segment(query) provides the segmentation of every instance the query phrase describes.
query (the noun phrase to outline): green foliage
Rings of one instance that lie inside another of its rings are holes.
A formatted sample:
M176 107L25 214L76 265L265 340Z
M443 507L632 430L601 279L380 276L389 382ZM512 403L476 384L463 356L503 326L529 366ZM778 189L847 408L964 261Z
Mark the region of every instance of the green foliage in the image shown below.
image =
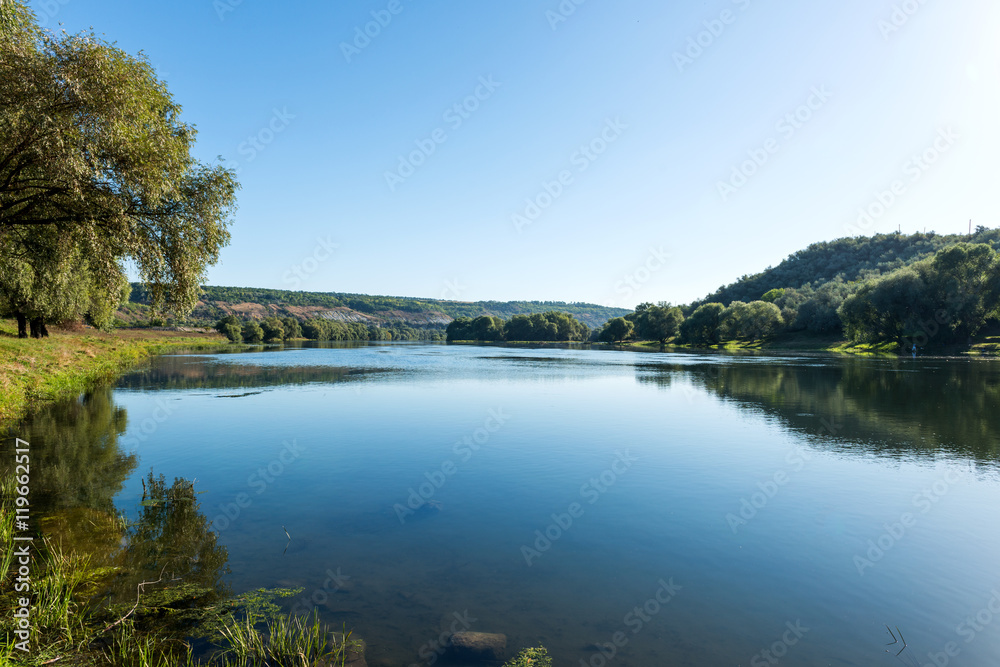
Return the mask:
M647 303L638 305L633 316L625 318L635 322L635 334L637 338L644 340L656 340L662 345L679 334L680 326L684 319L683 313L679 307L673 307L666 303L655 305Z
M265 342L278 342L283 341L286 337L284 327L281 321L276 317L270 317L263 320L260 324Z
M893 234L815 244L762 273L746 277L681 310L690 314L682 322L675 311L668 321L669 304L642 303L626 319L634 322L638 339L667 341L678 327L681 341L694 345L712 345L732 340L751 341L763 340L780 332L808 331L819 334L837 334L847 329L848 336L857 343L876 344L914 342L920 347L933 338L936 344L967 342L992 318L998 317L998 264L996 251L1000 246L1000 231L978 227L972 238L980 243L965 243L964 237L923 234L908 236Z
M697 345L705 345L716 344L720 342L720 327L726 307L721 303L710 303L699 306L681 325L680 330L681 337L684 342Z
M587 326L567 313L550 311L531 315L516 315L506 322L499 318L486 315L475 318L461 317L450 323L446 330L447 341L465 340L488 341L545 342L585 341L589 333Z
M505 323L499 318L484 315L473 319L465 317L458 318L449 324L446 330L447 341L466 340L473 340L483 342L492 342L504 340L505 332Z
M313 319L306 322L302 325L303 334L307 339L323 341L353 341L378 340L378 334L372 331L378 328L356 322L342 322L325 319Z
M326 293L235 287L203 286L201 302L192 314L191 322L214 322L226 314L225 307L241 304L258 304L277 307L280 315L284 308L314 308L328 310L349 308L372 316L383 324L400 320L400 313L405 313L414 328L434 327L443 329L449 319L467 317L471 319L486 315L508 320L515 315L542 314L553 311L565 313L590 326L597 326L611 317L626 315L628 310L583 303L548 302L500 302L492 301L468 302L339 293ZM133 284L132 302L141 305L150 303L152 296L146 288L138 284ZM303 321L316 316L304 315L299 312L285 311Z
M0 316L10 316L51 323L81 319L86 315L90 324L103 329L110 328L117 307L127 298L130 289L123 273L100 274L91 270L91 260L72 241L69 236L45 227L37 228L17 227L4 231L0 221ZM33 328L32 334L36 337L46 334ZM31 250L28 254L17 249L29 246Z
M474 319L471 325L473 334L476 340L485 341L495 341L504 339L504 329L505 323L500 318L487 315L483 315Z
M218 331L227 337L231 342L238 343L242 342L243 338L242 333L242 322L236 317L232 315L228 315L217 322L214 327Z
M541 314L523 315L514 315L504 326L504 337L510 341L578 341L585 340L589 333L587 326L567 313L550 311Z
M552 667L552 660L544 646L535 648L528 648L521 651L516 657L504 664L504 667Z
M514 315L504 326L504 334L507 340L514 341L554 341L558 339L558 327L555 321L550 321L546 316L536 314L534 315Z
M229 238L228 226L238 186L233 172L196 161L190 154L196 134L194 127L179 121L180 109L144 56L132 56L94 34L40 32L22 3L4 3L0 49L0 278L1 310L38 322L76 319L85 314L98 326L109 326L126 287L125 262L133 263L142 279L149 284L154 304L184 314L194 306L205 267L215 262Z
M842 331L842 323L839 313L839 309L846 299L858 289L858 284L849 284L838 278L825 284L813 291L810 286L797 292L805 299L798 306L797 310L786 312L784 305L782 311L783 319L795 329L804 329L817 333L838 333Z
M226 324L223 329L223 333L231 342L238 343L242 342L242 329L239 325L231 324Z
M781 311L775 304L762 301L755 301L748 304L738 301L733 301L722 313L717 332L718 341L739 340L754 341L763 339L773 335L782 325Z
M815 290L839 277L846 283L861 281L887 273L928 257L945 248L963 242L986 243L1000 250L1000 230L978 227L970 240L966 235L912 234L882 234L871 237L854 237L813 244L791 255L777 266L754 275L744 276L731 285L720 287L716 292L693 304L687 312L704 303L719 302L726 305L736 300L748 302L757 299L775 289L788 288L801 288L810 284Z
M779 299L785 296L786 290L785 288L777 288L770 290L763 295L760 300L769 303L775 303Z
M633 322L622 317L610 319L597 336L599 341L610 343L619 344L625 340L631 338L635 332L635 326Z
M255 344L263 342L265 334L263 329L259 323L255 321L250 321L243 325L241 334L244 341L248 343Z
M980 331L989 319L997 318L1000 307L1000 256L990 245L961 243L943 250L932 257L863 284L857 292L845 300L839 312L850 340L859 343L893 342L907 347L965 342Z
M280 319L283 328L285 340L296 339L302 337L302 331L300 323L296 318L290 317L284 317Z
M16 41L29 41L34 38L38 31L37 20L34 14L26 4L18 0L6 0L0 3L0 32L5 40Z

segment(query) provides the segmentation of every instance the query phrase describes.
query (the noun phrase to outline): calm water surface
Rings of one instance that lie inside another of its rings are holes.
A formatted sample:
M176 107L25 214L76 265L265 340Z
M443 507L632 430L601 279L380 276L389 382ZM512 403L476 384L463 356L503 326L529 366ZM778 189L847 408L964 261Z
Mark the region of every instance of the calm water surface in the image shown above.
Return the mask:
M35 445L48 448L88 473L55 472L48 489L54 505L113 505L135 518L149 473L194 481L203 514L227 551L229 571L222 579L235 593L261 587L303 587L285 608L319 612L331 625L345 625L367 641L370 665L430 664L438 637L454 626L507 634L512 648L544 643L560 665L624 666L791 665L996 664L1000 651L1000 544L995 511L1000 505L1000 365L993 362L655 354L600 351L387 344L163 357L108 390L28 423ZM910 647L898 657L886 651L886 625L901 629Z

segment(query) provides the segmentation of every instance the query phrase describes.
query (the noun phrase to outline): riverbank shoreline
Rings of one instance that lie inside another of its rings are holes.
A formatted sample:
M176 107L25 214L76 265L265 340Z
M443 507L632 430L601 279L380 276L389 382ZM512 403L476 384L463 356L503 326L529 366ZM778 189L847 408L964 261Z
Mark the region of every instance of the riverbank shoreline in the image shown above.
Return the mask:
M179 330L123 329L112 332L103 332L90 328L70 329L52 328L50 336L42 339L18 338L14 320L0 320L0 429L8 428L42 404L76 395L100 383L112 381L128 370L151 357L173 350L215 348L223 348L231 344L220 334L198 330Z
M709 346L674 343L661 344L656 341L635 341L616 344L586 341L450 341L449 344L474 345L532 349L543 349L552 348L606 350L658 353L686 353L771 354L777 356L789 354L828 354L846 356L870 356L908 358L912 355L895 344L861 344L853 343L840 337L815 335L807 336L779 336L761 341L731 341ZM1000 336L990 336L977 341L970 346L953 346L928 350L922 347L917 354L920 358L983 358L988 359L1000 357Z
M0 428L8 428L40 405L79 394L100 383L112 381L140 363L159 354L188 349L232 349L232 343L215 331L203 329L120 329L111 332L102 332L91 328L65 329L54 327L50 336L42 339L21 339L16 337L16 323L12 320L0 320ZM732 342L711 346L673 344L661 345L656 341L635 342L619 344L580 342L516 342L481 343L473 341L454 341L459 344L486 345L517 348L559 348L654 352L757 354L798 354L809 353L862 356L910 357L892 345L854 345L838 336L778 336L767 341ZM1000 356L1000 336L985 338L968 347L920 353L921 357L993 358Z

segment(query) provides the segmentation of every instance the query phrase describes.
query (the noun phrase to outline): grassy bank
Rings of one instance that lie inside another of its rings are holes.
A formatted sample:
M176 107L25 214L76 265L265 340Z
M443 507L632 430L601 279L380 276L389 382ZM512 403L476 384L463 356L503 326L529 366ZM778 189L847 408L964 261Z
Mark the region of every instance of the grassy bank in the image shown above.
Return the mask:
M145 330L120 330L106 334L92 329L70 330L51 329L51 335L43 340L16 338L16 323L12 320L0 320L0 429L18 419L40 402L55 400L79 394L95 384L110 380L148 357L178 348L218 347L228 344L225 338L215 332L209 333Z

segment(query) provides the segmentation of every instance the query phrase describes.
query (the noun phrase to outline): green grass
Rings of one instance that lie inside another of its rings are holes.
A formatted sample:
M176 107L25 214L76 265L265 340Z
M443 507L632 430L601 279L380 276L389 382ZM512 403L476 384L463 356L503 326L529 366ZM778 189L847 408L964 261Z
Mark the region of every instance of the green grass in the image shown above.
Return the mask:
M47 339L16 338L16 324L11 320L0 320L0 428L4 428L40 403L79 394L96 384L109 381L149 357L172 349L200 347L220 347L228 344L221 335L178 336L171 332L129 330L111 333L104 333L91 330L76 332L53 331Z
M140 627L140 621L126 613L109 618L107 609L90 604L102 571L92 566L89 558L45 539L32 560L31 649L27 654L14 648L12 611L15 606L14 571L7 570L0 582L0 632L7 637L0 645L0 665L15 667L41 667L48 664L64 664L79 667L313 667L319 663L330 667L343 666L364 653L364 644L348 632L334 633L321 623L316 613L307 621L290 615L286 617L270 612L270 605L251 602L249 606L234 605L241 617L230 614L225 617L219 630L211 634L219 651L201 660L195 660L191 646L184 638L153 625L154 629ZM13 492L8 483L0 480L0 488L6 493L0 500L0 536L4 536L2 561L10 563L15 547L10 537L14 532Z
M828 349L833 352L848 353L858 355L873 355L896 354L900 351L897 343L878 343L874 344L852 343L845 341Z
M312 667L321 660L330 667L345 665L349 656L354 652L363 649L363 645L351 638L351 633L345 631L339 640L322 625L318 617L316 611L307 622L292 615L275 617L267 620L265 633L256 629L261 620L253 614L247 614L241 620L231 616L222 629L221 634L229 646L222 654L222 660L219 667L267 667L271 665L280 665L284 667Z
M538 647L525 649L509 662L505 663L504 667L551 667L552 661L544 647Z

